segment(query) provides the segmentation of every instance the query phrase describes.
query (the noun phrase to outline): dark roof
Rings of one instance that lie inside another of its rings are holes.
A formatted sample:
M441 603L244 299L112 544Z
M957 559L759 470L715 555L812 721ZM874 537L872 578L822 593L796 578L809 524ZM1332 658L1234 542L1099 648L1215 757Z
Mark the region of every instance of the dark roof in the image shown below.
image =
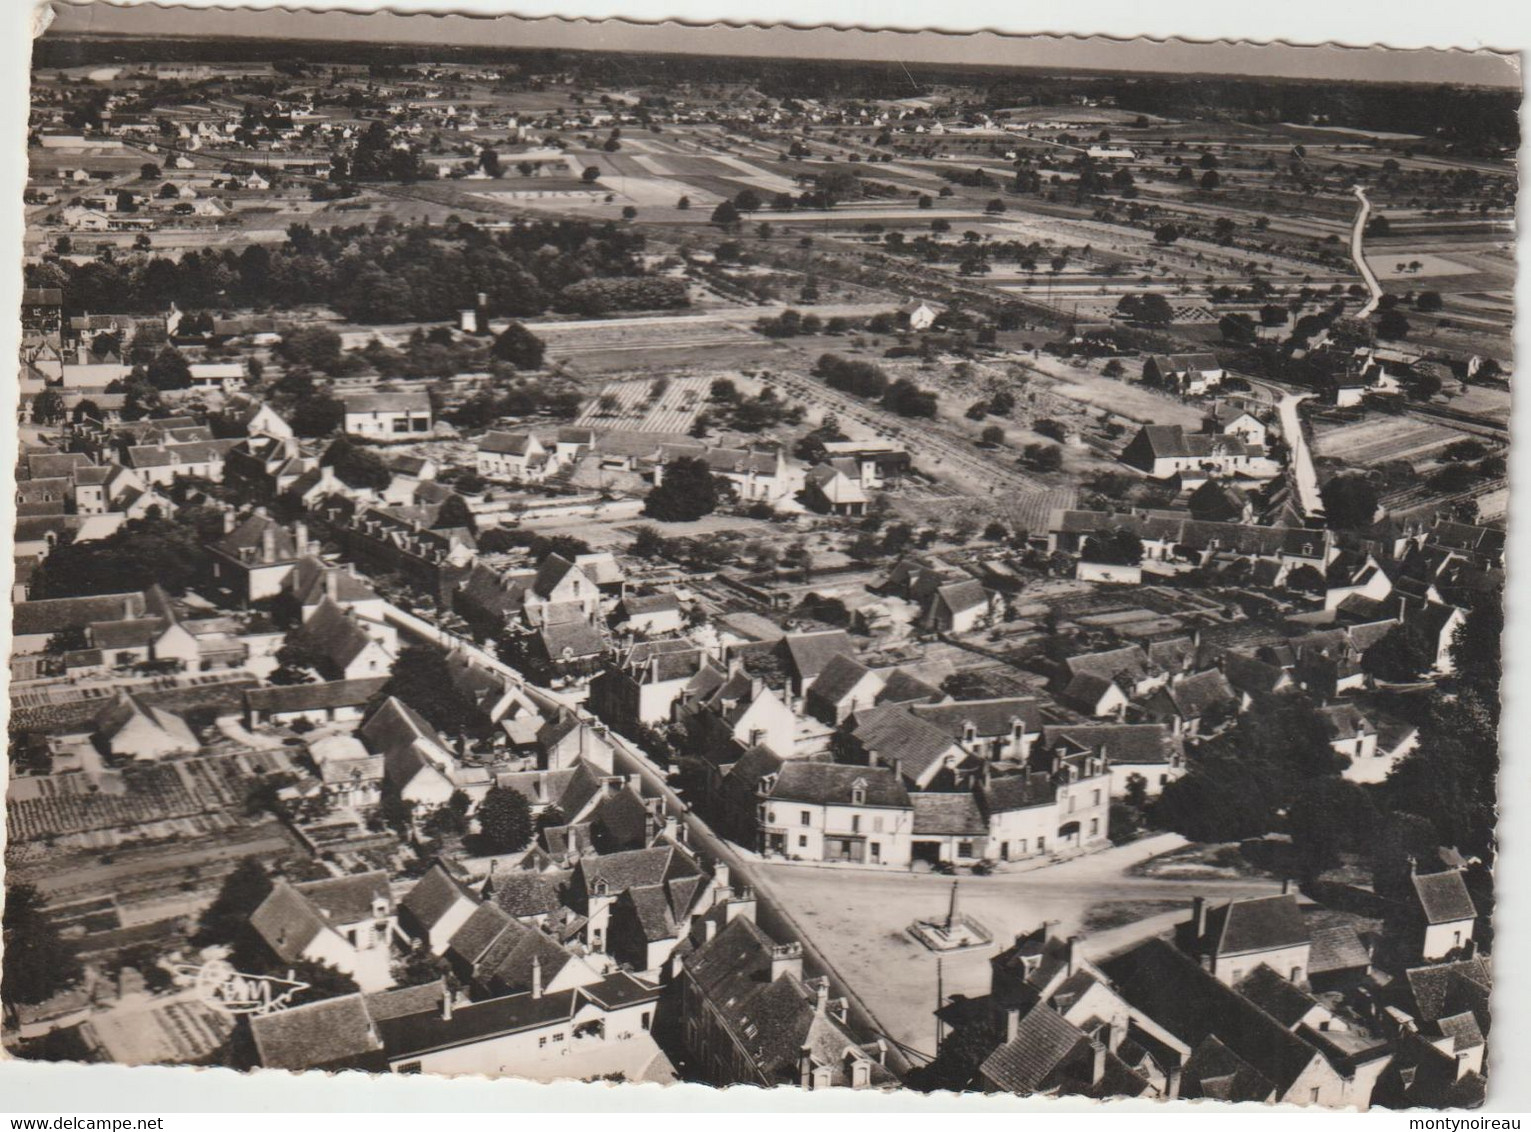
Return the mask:
M279 713L325 709L359 705L369 702L389 681L388 675L348 680L252 688L245 692L245 704L250 710L271 713Z
M853 804L891 808L910 808L910 798L897 774L888 767L869 767L805 761L792 761L783 765L769 794L773 800L829 805L851 805L856 784L861 783L865 790L864 801Z
M922 702L932 702L941 699L943 694L939 689L916 677L900 667L886 674L884 688L877 698L879 703L903 704Z
M970 793L936 793L918 792L911 796L913 807L913 834L981 836L988 832L988 826L976 798Z
M1207 933L1218 955L1234 955L1294 946L1310 943L1308 928L1293 894L1279 894L1270 896L1241 899L1211 910L1207 917Z
M325 916L327 923L339 925L350 924L372 919L374 903L380 899L392 910L393 902L387 873L379 870L366 873L299 883L293 887Z
M1024 732L1035 733L1042 731L1042 719L1039 701L1027 698L1011 697L977 700L966 700L935 704L912 704L909 709L917 718L937 726L954 738L961 738L970 723L981 738L1010 735L1015 723L1019 722Z
M1234 987L1237 991L1288 1029L1294 1028L1319 1003L1268 965L1263 963Z
M852 692L864 677L870 674L870 670L849 654L838 654L831 658L821 671L807 694L820 702L836 705Z
M1412 882L1425 918L1429 924L1447 923L1476 918L1477 912L1460 872L1450 870L1431 874L1413 875Z
M1347 971L1367 968L1370 964L1370 956L1355 927L1349 923L1311 929L1312 943L1310 952L1309 975L1320 975L1338 971Z
M1453 995L1459 983L1485 994L1492 989L1492 976L1487 964L1480 956L1471 959L1409 969L1406 974L1417 1017L1424 1021L1433 1021L1441 1017L1448 1001Z
M338 1067L359 1067L386 1068L380 1055L383 1047L361 994L352 994L251 1017L250 1027L261 1065L269 1069L299 1070Z
M1053 803L1057 795L1057 789L1049 775L1039 772L1005 776L992 778L979 792L985 811L991 814L1015 811Z
M1046 1005L1038 1004L1018 1022L1015 1039L1000 1046L982 1063L981 1071L985 1077L1003 1090L1023 1095L1037 1092L1049 1085L1056 1070L1081 1044L1088 1045L1089 1041L1082 1031Z
M1123 998L1193 1048L1210 1035L1285 1092L1320 1054L1263 1011L1163 940L1153 939L1100 964Z
M427 929L432 927L454 906L462 901L475 902L470 892L438 862L431 867L415 884L400 902L401 908L407 910L420 926Z
M842 630L828 630L823 632L791 634L784 638L789 660L794 670L800 678L816 678L836 655L855 655L854 645L849 636Z
M1167 764L1178 751L1176 740L1167 727L1161 724L1095 724L1048 726L1042 730L1044 748L1051 749L1062 740L1088 750L1101 750L1112 764Z
M450 1020L438 1009L380 1021L377 1026L390 1059L396 1061L434 1051L488 1041L500 1036L542 1027L572 1018L583 1003L589 1000L609 1008L658 998L658 991L620 970L589 986L538 996L522 993L454 1007Z
M131 592L116 594L28 601L13 605L13 633L17 635L33 635L50 634L71 628L82 628L91 623L121 620L136 616L145 609L142 593Z
M250 916L250 925L277 956L288 963L298 961L309 944L327 928L318 910L286 881L281 879Z
M899 765L904 773L913 779L920 779L929 768L959 746L945 730L914 715L910 709L913 705L891 705L883 705L855 714L853 736L866 752L875 754L884 765Z
M512 917L519 919L552 913L561 906L557 884L554 879L537 872L512 870L492 874L486 884L486 896Z

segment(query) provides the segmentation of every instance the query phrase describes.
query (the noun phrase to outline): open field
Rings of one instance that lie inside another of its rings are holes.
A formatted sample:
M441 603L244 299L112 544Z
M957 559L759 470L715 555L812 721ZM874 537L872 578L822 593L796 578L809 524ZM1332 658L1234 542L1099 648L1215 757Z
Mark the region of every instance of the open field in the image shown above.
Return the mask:
M1338 458L1355 465L1376 464L1392 460L1417 460L1430 457L1450 443L1463 437L1463 433L1450 427L1417 420L1385 416L1374 416L1360 422L1337 427L1319 426L1316 430L1316 455Z

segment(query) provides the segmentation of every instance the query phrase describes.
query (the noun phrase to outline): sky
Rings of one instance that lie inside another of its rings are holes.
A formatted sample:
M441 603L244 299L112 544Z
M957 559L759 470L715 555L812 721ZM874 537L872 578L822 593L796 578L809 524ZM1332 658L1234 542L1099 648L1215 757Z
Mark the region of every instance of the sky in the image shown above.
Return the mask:
M820 28L703 26L602 21L420 14L270 11L54 3L55 19L49 33L90 32L104 34L244 36L463 44L835 59L885 59L1120 71L1263 75L1301 78L1463 83L1515 87L1521 83L1515 61L1504 55L1457 50L1318 47L1252 43L1121 40L1098 37L1011 36L985 32L961 35Z

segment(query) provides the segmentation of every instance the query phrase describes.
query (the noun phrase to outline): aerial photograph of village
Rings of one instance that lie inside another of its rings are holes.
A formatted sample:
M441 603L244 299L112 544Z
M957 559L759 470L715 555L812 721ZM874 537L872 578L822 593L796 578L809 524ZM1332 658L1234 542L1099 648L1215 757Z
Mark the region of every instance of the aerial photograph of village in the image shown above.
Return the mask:
M1390 79L1165 69L1145 41L1130 67L1015 64L995 36L926 61L888 56L868 34L853 58L740 52L676 24L663 49L610 28L554 46L420 30L429 17L305 17L60 5L32 49L21 307L0 1040L20 1060L643 1083L1279 1103L1336 1108L1472 1108L1487 1100L1520 78L1499 56L1403 51Z

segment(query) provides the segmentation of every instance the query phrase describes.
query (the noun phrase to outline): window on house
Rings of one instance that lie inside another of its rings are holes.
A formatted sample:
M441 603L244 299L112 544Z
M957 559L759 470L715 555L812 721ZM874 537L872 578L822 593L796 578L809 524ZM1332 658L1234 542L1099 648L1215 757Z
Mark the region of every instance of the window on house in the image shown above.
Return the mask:
M414 1061L401 1064L396 1071L401 1074L420 1074L422 1071L422 1063L419 1061Z
M810 826L812 823L812 816L810 811L800 811L800 825L805 826Z
M1100 823L1098 818L1092 818L1090 821L1090 836L1097 836L1099 832L1099 827Z
M808 837L805 835L798 835L798 846L801 848L806 848L808 844Z
M539 1036L538 1043L539 1048L545 1048L548 1040L546 1036Z
M1310 1104L1318 1104L1320 1097L1320 1087L1313 1087L1309 1089L1310 1095Z
M1098 807L1101 803L1101 799L1102 793L1100 789L1095 789L1093 792L1093 800L1092 804Z
M958 856L964 858L971 858L973 855L973 843L970 841L960 841L958 844Z
M1071 796L1069 799L1068 812L1073 813L1076 808L1076 798Z
M875 834L884 832L884 820L882 816L874 816L872 819L872 830Z
M1303 978L1303 970L1300 966L1296 966L1291 969L1290 976L1290 981L1294 983L1300 983Z
M640 1020L640 1025L643 1030L647 1032L650 1028L651 1022L651 1012L642 1012Z
M1037 838L1037 847L1039 852L1045 851L1045 844L1046 840L1044 835ZM1024 850L1024 840L1021 844Z
M565 1033L561 1031L552 1034L551 1039L553 1043L559 1043L565 1041Z
M851 833L860 833L860 824L861 820L860 815L852 815L851 822Z

